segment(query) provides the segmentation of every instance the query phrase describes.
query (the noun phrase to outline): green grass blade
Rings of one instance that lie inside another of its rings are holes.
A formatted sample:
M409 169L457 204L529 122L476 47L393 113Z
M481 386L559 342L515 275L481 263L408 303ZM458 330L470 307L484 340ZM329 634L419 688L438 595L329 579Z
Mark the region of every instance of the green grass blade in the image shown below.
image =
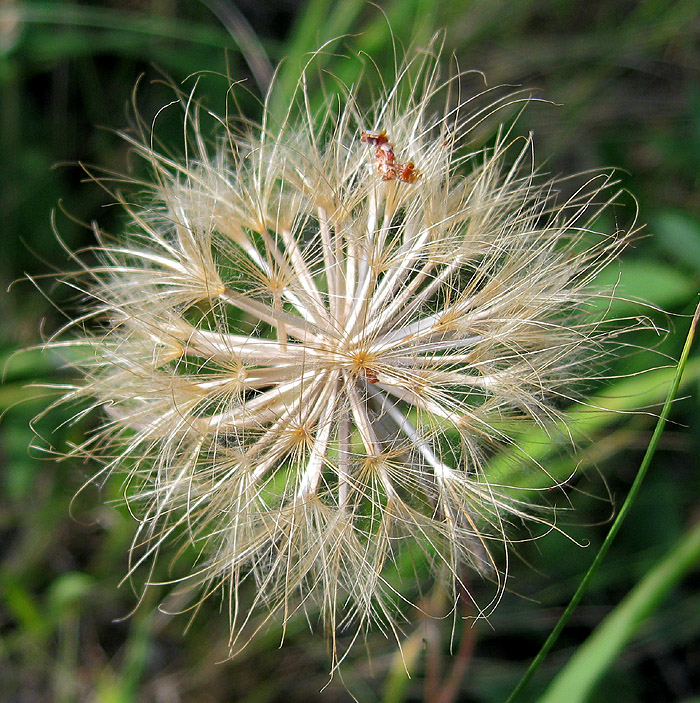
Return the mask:
M350 30L360 12L366 5L365 0L352 0L340 1L334 4L332 0L309 0L294 29L293 34L287 45L285 61L281 66L275 79L275 90L269 105L270 114L278 121L283 120L296 89L300 71L303 67L304 58L328 41L338 38ZM329 44L324 50L329 53L332 48Z
M646 617L658 607L671 588L690 570L697 566L700 559L700 522L684 536L662 562L652 569L618 606L612 611L574 655L551 683L538 703L583 703L592 689L609 668Z
M596 556L563 614L521 680L508 698L507 703L511 703L517 699L548 654L586 591L633 504L638 494L661 437L674 399L678 390L690 351L700 315L700 305L697 306L676 370L675 375L646 452L631 488L620 510Z
M670 387L677 368L664 367L619 380L601 393L588 397L584 407L578 402L565 412L567 420L558 422L552 429L535 428L517 439L516 446L490 459L487 469L489 477L509 491L513 490L519 499L526 500L530 493L535 499L538 493L559 481L565 482L572 474L571 456L562 456L562 450L573 443L590 444L592 436L603 437L597 443L589 446L579 457L581 466L585 465L589 456L595 460L596 453L625 440L628 433L623 429L615 431L614 426L619 425L621 418L630 418L641 408L654 408L664 402L664 389ZM700 358L694 358L685 365L681 388L700 381ZM546 468L546 472L541 470L523 470L522 466L531 467L536 464Z
M160 38L198 44L221 49L231 49L232 37L225 29L183 19L169 19L152 14L148 15L102 7L82 5L78 6L65 3L32 2L0 7L0 21L73 26L93 29L114 30L125 33L134 33L151 38Z
M360 15L369 8L365 0L310 0L298 20L288 43L284 62L280 67L275 80L275 89L269 104L270 114L280 123L284 118L297 88L299 73L308 57L323 45L323 53L315 59L314 69L327 69L343 84L349 85L357 79L362 70L362 62L350 62L333 57L332 52L337 43L345 37L352 48L351 54L366 54L377 57L389 48L394 38L401 44L427 45L434 31L437 3L427 0L397 0L381 9L370 7L366 15L362 15L363 26L359 26ZM312 108L316 108L323 92L312 82L310 89L310 103Z
M411 675L415 673L424 646L423 631L418 629L405 639L395 654L386 679L382 703L403 703L406 698L411 680Z

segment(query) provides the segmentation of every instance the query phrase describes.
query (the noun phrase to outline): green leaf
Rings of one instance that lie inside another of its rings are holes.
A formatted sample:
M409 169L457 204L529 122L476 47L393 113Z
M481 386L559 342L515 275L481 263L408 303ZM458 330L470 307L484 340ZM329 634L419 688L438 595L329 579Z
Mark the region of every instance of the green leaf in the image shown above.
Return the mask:
M516 448L493 457L487 468L489 478L502 484L520 489L528 488L539 489L553 485L551 480L564 481L571 472L571 462L552 460L563 446L571 446L571 442L582 441L594 434L605 430L640 408L652 407L663 402L666 389L673 379L675 368L658 368L645 373L620 380L600 393L587 398L585 407L578 402L566 412L567 421L558 424L555 428L547 430L537 428L518 438ZM686 364L683 380L683 387L700 380L700 359L694 359ZM522 466L531 466L535 462L547 466L547 473L529 470L523 471Z
M64 2L28 2L10 5L0 8L0 20L8 22L18 21L29 24L43 24L62 25L95 29L110 29L125 33L133 33L150 38L156 37L203 45L216 48L231 48L232 39L229 33L219 27L181 19L169 19L153 14L142 14L103 7L83 5L75 5Z
M677 367L654 431L634 481L622 506L587 572L578 587L567 607L528 669L506 702L511 703L518 698L557 640L597 572L639 493L642 484L656 451L673 403L681 383L700 318L700 304L698 304L689 328Z
M669 591L685 574L697 567L700 559L700 522L684 536L662 562L652 569L618 606L612 611L578 650L549 686L539 703L584 703L591 691L613 664L631 638L648 616L658 608Z
M403 641L400 648L395 654L387 676L382 703L401 703L405 700L411 680L411 674L415 672L424 644L423 631L420 627Z
M69 609L76 609L81 601L90 591L94 584L94 579L90 575L79 572L68 572L56 578L51 584L48 596L48 610L55 617L62 614Z
M35 598L22 583L10 576L3 576L0 585L0 600L9 615L16 620L22 629L38 639L49 633L49 624L43 615Z
M654 239L667 254L684 267L691 267L700 274L700 220L687 213L671 210L666 210L657 215L650 224L650 229L654 235Z
M360 12L367 4L362 0L340 0L335 3L331 0L310 0L296 22L291 39L287 45L285 60L278 72L275 82L275 88L269 106L270 112L275 119L282 121L295 92L300 72L309 55L320 48L324 43L338 38L349 31ZM319 69L333 49L329 43L324 49L324 56L319 56Z
M690 299L697 291L696 282L684 272L675 267L650 258L646 260L628 259L620 262L619 266L608 266L596 279L595 284L607 290L614 289L614 298L610 307L606 298L601 298L599 304L609 310L612 317L639 313L639 301L664 309L669 309Z

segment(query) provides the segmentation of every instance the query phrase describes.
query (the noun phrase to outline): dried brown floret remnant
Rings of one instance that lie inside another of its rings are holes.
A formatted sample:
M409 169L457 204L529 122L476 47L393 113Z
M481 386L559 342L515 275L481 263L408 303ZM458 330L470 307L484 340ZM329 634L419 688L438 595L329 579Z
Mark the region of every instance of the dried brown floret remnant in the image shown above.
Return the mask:
M377 171L385 181L393 180L397 180L408 183L414 183L422 174L415 166L411 160L405 164L401 164L396 161L392 143L390 143L385 130L377 132L367 131L363 130L361 134L361 142L376 146L375 155L375 162Z

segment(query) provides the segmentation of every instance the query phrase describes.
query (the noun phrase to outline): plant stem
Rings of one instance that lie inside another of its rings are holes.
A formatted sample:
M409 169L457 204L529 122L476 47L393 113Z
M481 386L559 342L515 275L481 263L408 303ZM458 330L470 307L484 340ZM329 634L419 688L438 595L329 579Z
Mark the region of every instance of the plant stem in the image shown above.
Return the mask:
M690 351L700 316L700 303L693 317L677 367L676 372L657 422L654 432L629 493L596 556L563 614L518 684L505 703L512 703L518 698L542 663L561 633L590 584L634 502L638 494L657 447L668 417L672 403L676 395Z

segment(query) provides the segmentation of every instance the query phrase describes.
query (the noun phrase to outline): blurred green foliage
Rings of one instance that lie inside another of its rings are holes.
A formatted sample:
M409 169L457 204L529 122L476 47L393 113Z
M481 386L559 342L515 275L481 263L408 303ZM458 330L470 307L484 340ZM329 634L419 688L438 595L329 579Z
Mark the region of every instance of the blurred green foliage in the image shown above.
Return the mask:
M646 412L581 415L577 431L588 439L581 454L572 458L541 436L530 435L528 446L556 476L567 478L579 464L580 477L561 493L576 511L561 513L563 531L517 545L509 591L487 621L457 623L416 616L406 624L403 660L391 638L370 634L369 656L358 646L326 689L328 660L325 641L298 618L289 625L283 649L279 625L267 625L238 657L226 664L227 620L215 597L200 606L171 587L153 586L141 598L140 581L121 585L135 523L121 505L119 481L89 482L97 467L60 461L55 454L78 442L90 418L72 424L68 408L31 422L52 401L42 384L71 382L57 355L29 349L65 322L61 309L75 309L81 300L47 276L72 267L67 252L90 245L93 220L108 231L119 228L119 214L102 188L86 184L82 162L120 173L132 169L128 146L115 132L129 125L129 103L140 75L137 106L147 125L172 92L158 83L165 76L177 84L201 70L247 81L237 100L252 119L260 115L260 83L281 60L274 113L283 114L308 52L329 41L319 67L350 84L362 66L341 56L367 52L380 67L393 65L392 40L404 46L425 44L439 28L460 67L482 70L489 84L523 85L545 102L533 102L519 119L521 130L534 130L538 161L556 175L614 166L629 193L609 226L648 225L603 283L616 283L621 298L648 300L645 311L668 335L639 334L629 356L612 365L621 376L677 358L700 285L700 16L696 0L664 1L393 0L372 5L359 0L284 0L277 3L171 0L6 2L0 8L0 226L5 244L0 268L0 360L4 373L0 396L0 689L5 700L19 703L91 701L96 703L351 700L345 686L360 700L502 703L519 679L581 579L635 473L672 373L668 368L589 390L597 399L613 399L619 409L647 407ZM699 360L696 352L643 491L587 597L534 682L533 701L608 612L686 539L698 517L700 435ZM674 582L671 595L655 604L618 659L584 700L629 702L690 701L700 696L700 574ZM165 116L157 132L166 143L176 145L181 136ZM423 595L425 610L441 613L447 608L438 591ZM152 575L154 582L178 576L185 558ZM473 579L476 601L488 601L493 586ZM619 300L613 314L638 314L639 305ZM512 460L491 467L516 481ZM538 488L523 475L523 488ZM321 100L321 81L311 87Z

